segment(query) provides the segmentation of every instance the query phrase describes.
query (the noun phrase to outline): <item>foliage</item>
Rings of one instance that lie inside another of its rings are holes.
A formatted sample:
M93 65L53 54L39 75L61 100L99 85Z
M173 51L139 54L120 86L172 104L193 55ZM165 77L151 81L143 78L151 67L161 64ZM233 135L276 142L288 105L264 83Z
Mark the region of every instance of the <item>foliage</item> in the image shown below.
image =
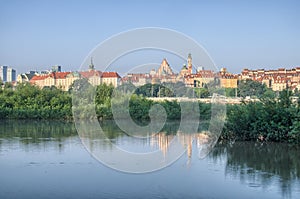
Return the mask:
M146 84L142 86L137 88L134 93L138 95L141 95L145 97L173 97L174 95L174 94L171 89L166 86L165 86L158 84Z
M260 102L255 102L245 103L241 105L229 105L227 113L227 121L222 137L228 139L249 140L253 140L283 142L287 142L300 143L300 130L299 117L300 119L299 103L292 103L291 96L291 91L285 90L280 93L279 98L262 98Z
M248 80L243 81L245 80L240 81L238 85L238 96L242 97L251 96L261 97L267 90L267 88L265 84L261 84L260 82L247 79Z
M112 98L116 101L117 111L122 112L129 111L130 116L136 121L149 121L149 111L153 105L157 104L162 106L166 110L168 120L180 120L182 104L176 101L168 101L154 102L140 95L135 94L132 85L127 85L118 90L111 85L102 84L96 87L91 86L86 80L80 80L73 85L72 91L79 92L81 98L72 100L72 93L63 91L54 87L46 87L42 89L29 83L19 84L14 88L8 84L2 89L0 89L0 119L8 119L12 118L21 119L72 119L72 104L74 112L74 104L81 111L79 117L89 117L90 113L95 111L98 118L109 119L113 118L112 111ZM262 95L259 102L252 102L233 105L227 105L227 118L221 139L253 140L298 143L300 143L300 101L295 99L291 92L287 90L281 91L276 99L275 94L267 90ZM210 120L211 114L211 104L199 103L200 117L202 121ZM187 103L183 105L193 112L193 107ZM163 93L169 92L165 89ZM165 88L170 88L169 84Z
M228 97L235 97L236 95L236 88L225 88L225 96Z
M195 88L194 91L195 89L195 93L198 98L207 98L211 95L210 94L207 88Z
M23 84L18 84L14 91L11 86L5 86L3 90L1 90L0 95L0 118L4 119L7 118L18 118L23 119L27 118L42 119L68 119L72 117L71 110L71 97L66 93L58 89L54 88L47 88L41 89L35 86L28 83Z

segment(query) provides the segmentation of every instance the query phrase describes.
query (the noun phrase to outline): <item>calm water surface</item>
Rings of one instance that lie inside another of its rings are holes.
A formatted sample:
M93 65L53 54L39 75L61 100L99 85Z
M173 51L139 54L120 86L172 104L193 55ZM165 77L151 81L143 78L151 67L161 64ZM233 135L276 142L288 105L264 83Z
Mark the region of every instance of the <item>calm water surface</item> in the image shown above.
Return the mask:
M29 121L0 121L0 198L141 198L273 198L300 198L300 156L299 149L283 144L276 144L272 143L264 144L249 142L219 143L205 159L198 159L197 142L187 146L188 150L181 158L169 167L155 172L144 174L129 174L116 171L104 166L96 160L87 152L82 144L72 123ZM124 134L111 122L105 122L104 129L108 136L129 149L142 146L155 147L163 151L166 144L148 144L151 142L142 142L128 141L128 136ZM190 135L185 135L182 139L186 141ZM103 150L109 150L108 146L103 145ZM161 135L164 138L169 135ZM171 127L176 125L170 123Z

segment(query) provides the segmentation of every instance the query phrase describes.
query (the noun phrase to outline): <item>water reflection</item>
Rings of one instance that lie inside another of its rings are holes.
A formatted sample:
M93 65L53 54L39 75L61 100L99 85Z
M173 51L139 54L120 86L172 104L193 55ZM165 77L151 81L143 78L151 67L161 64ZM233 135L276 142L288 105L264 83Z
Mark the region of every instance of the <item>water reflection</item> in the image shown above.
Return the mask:
M188 157L191 158L193 142L197 148L199 158L205 157L212 148L217 137L203 128L208 127L207 123L200 123L198 131L200 133L188 133L180 131L181 123L177 122L169 122L158 126L164 126L158 133L152 126L147 126L140 136L136 131L135 136L131 136L130 132L122 132L117 125L112 121L105 121L99 126L98 122L90 121L82 121L76 125L81 139L88 151L90 151L93 156L106 165L117 170L134 173L140 173L149 172L163 168L175 161L187 150ZM194 126L191 120L191 125L185 124L185 126ZM121 122L126 126L126 121Z
M85 138L89 138L88 141L89 148L93 150L97 147L105 149L113 144L115 144L126 149L134 147L137 150L134 152L139 152L140 149L142 153L143 152L151 152L159 150L166 156L168 150L172 141L174 140L175 136L178 138L181 144L187 151L187 156L191 158L192 150L192 145L194 144L200 152L203 149L205 145L209 143L211 134L207 131L208 127L208 123L201 123L198 128L199 133L186 133L178 131L179 127L179 122L168 122L164 125L162 130L159 132L154 132L150 129L145 137L133 137L120 130L116 124L112 121L105 121L101 123L101 127L104 133L102 134L96 131L86 130L87 134L82 135ZM85 128L89 130L90 126L89 123L87 123ZM99 145L95 145L96 142ZM123 141L126 140L126 143Z
M267 187L275 181L276 179L281 189L283 196L287 196L290 197L294 188L299 188L300 172L300 157L299 148L281 143L273 143L265 144L250 142L242 142L231 144L220 144L211 155L217 157L221 155L227 155L226 171L226 175L229 175L233 177L239 178L241 183L245 183L252 187L258 186Z
M28 151L34 146L41 149L45 149L49 146L47 144L53 146L54 141L59 151L63 150L64 145L63 143L67 137L73 136L77 136L77 133L74 124L70 122L49 121L15 120L0 120L0 149L2 149L2 145L4 144L11 147L21 147L23 150Z
M95 132L88 139L90 146L93 150L97 150L108 151L112 150L112 145L116 145L127 150L147 153L155 151L160 151L165 157L173 140L176 135L182 147L186 149L185 156L180 160L184 161L184 165L190 167L193 172L196 172L204 162L212 162L211 165L221 165L219 171L221 173L217 180L223 179L222 177L226 176L226 183L233 184L236 179L240 184L249 188L248 191L253 193L253 190L265 190L266 194L279 190L278 194L285 198L292 198L300 195L300 157L299 148L285 144L271 143L264 144L251 142L220 143L214 148L206 159L199 161L200 154L208 139L206 131L205 125L199 126L199 133L193 134L187 134L183 132L178 132L178 122L168 122L160 132L151 134L145 138L138 138L132 139L118 128L112 121L104 121L102 125L105 136L109 138L109 142L101 137ZM17 121L0 121L0 151L1 165L5 167L6 161L9 156L10 152L16 149L22 151L22 159L27 159L23 156L31 156L29 152L42 151L51 155L50 151L59 152L63 156L64 148L68 143L69 138L78 137L74 124L66 122L46 121ZM48 160L39 160L40 156L36 156L27 161L44 162ZM55 161L56 156L54 152L51 162L60 162L68 157L62 157L59 161ZM210 175L214 175L215 171L205 170ZM18 162L19 160L8 159L13 166L12 161ZM68 155L74 153L72 148ZM176 173L169 172L175 175Z
M0 138L11 138L15 137L24 138L31 138L31 143L38 142L39 142L39 138L59 138L66 137L74 135L78 135L77 134L74 124L71 122L49 121L41 120L0 120Z
M142 133L135 132L133 137L129 132L122 132L117 125L112 121L106 121L101 123L101 129L100 127L98 121L81 121L75 125L80 137L87 150L97 159L108 167L121 171L133 173L142 173L154 171L168 166L179 158L185 152L186 148L191 148L192 141L202 139L210 143L204 143L208 146L200 149L201 151L206 153L207 149L212 146L210 140L216 137L208 137L207 133L201 132L202 135L182 132L179 130L182 125L178 122L169 122L162 125L164 127L158 132L156 132L156 128L152 126L146 126ZM127 121L122 121L124 125ZM126 129L132 128L131 126Z

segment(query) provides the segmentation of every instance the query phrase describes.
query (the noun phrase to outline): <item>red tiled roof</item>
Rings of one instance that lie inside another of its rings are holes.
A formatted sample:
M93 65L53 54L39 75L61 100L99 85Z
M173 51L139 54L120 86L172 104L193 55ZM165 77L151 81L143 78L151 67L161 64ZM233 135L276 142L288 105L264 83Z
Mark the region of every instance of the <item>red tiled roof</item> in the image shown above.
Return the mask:
M52 74L51 72L51 77L54 77L56 79L65 79L67 75L71 73L72 72L53 72Z
M95 70L92 70L88 71L83 71L79 73L85 78L89 78L94 76L98 76L101 77L102 73L103 72Z
M49 77L56 79L62 79L66 78L67 75L71 73L72 72L52 72L52 73L44 75L36 75L31 78L30 82L34 82L36 81L43 80Z
M38 81L39 80L43 80L51 76L49 75L36 75L31 78L30 82Z
M120 75L116 72L103 72L102 74L102 78L120 78Z

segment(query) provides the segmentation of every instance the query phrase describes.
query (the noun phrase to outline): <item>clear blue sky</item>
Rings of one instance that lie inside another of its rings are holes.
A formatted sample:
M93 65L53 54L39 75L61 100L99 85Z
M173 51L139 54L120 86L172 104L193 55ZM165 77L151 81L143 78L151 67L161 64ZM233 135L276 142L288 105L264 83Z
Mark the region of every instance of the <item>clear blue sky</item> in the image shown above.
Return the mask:
M144 27L160 27L174 29L191 37L204 46L214 60L218 67L226 67L232 72L240 72L242 68L271 68L300 66L300 5L299 1L186 1L158 1L154 0L148 1L65 1L30 1L0 0L0 65L10 65L17 69L17 73L25 72L31 69L47 69L56 64L62 65L64 70L77 70L86 56L96 45L110 36L129 29Z

